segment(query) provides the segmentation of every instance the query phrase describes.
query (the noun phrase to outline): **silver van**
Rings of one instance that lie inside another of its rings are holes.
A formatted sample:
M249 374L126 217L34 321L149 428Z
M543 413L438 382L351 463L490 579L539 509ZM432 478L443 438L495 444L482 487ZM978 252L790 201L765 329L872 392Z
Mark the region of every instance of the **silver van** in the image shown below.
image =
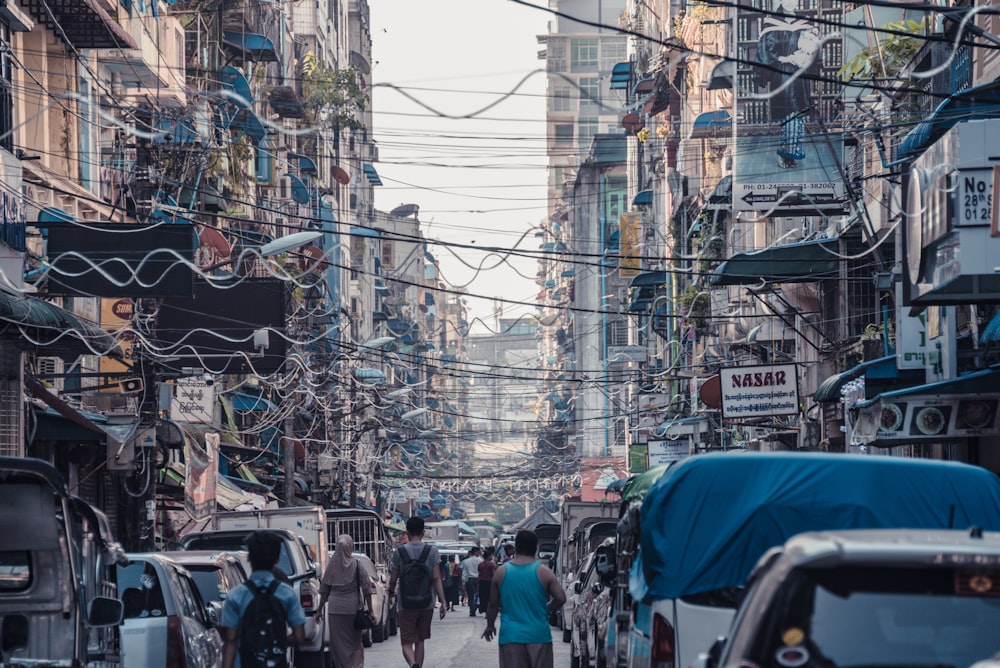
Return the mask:
M112 538L106 517L87 503L69 493L61 474L49 463L37 459L0 457L0 535L4 536L0 556L0 663L6 667L63 666L111 666L119 663L119 625L123 606L117 597L114 564L125 555Z

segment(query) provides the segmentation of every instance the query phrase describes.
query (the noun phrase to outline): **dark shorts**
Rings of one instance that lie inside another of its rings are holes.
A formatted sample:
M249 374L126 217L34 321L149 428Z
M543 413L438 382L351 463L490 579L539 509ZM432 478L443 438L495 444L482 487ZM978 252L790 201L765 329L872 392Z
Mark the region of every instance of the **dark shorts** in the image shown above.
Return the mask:
M512 643L499 646L499 668L553 668L554 661L553 644L549 643L527 644Z
M431 625L434 609L426 609L424 610L399 610L397 614L397 623L401 644L411 644L431 638Z

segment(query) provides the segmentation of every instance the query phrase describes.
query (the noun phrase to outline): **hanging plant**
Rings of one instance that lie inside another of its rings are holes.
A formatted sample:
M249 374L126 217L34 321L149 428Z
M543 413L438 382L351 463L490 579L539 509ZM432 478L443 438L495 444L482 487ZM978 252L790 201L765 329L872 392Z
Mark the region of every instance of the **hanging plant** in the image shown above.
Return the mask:
M303 81L303 91L306 103L307 117L313 125L336 130L344 128L357 129L362 127L361 113L366 109L369 102L369 96L364 93L357 71L353 68L337 69L322 61L312 51L304 56L302 65Z

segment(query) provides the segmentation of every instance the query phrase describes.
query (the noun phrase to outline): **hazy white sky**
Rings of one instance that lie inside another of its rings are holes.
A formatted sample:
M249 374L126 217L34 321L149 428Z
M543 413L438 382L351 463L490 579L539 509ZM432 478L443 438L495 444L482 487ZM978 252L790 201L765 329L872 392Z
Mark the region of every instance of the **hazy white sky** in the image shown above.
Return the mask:
M369 0L371 15L374 136L379 149L378 171L384 186L376 188L376 207L386 212L404 203L418 204L426 238L475 248L429 248L440 261L443 277L451 285L467 286L468 293L531 302L539 289L533 280L538 267L535 259L511 258L512 268L495 255L475 250L479 247L513 247L524 232L528 232L518 248L537 251L539 240L529 228L545 220L546 208L544 61L538 60L538 34L545 34L550 14L504 0ZM493 326L494 302L469 296L470 321L477 316ZM535 312L535 308L502 305L504 318ZM385 83L402 88L406 94L388 87Z

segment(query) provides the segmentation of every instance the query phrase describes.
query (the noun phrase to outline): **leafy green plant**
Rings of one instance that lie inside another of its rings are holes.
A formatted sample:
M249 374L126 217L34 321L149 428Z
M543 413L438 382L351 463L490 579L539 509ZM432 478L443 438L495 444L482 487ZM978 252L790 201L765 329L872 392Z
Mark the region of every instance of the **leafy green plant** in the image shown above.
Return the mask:
M908 35L888 34L879 39L876 47L865 47L857 55L845 62L837 74L845 81L856 79L893 78L919 49L924 41L920 37L927 27L926 18L919 21L904 20L883 25L882 29L908 33Z
M303 84L303 91L310 119L313 124L336 130L347 128L358 129L363 125L359 114L367 108L370 100L360 85L357 71L353 68L337 69L322 61L312 51L304 56L302 64Z

